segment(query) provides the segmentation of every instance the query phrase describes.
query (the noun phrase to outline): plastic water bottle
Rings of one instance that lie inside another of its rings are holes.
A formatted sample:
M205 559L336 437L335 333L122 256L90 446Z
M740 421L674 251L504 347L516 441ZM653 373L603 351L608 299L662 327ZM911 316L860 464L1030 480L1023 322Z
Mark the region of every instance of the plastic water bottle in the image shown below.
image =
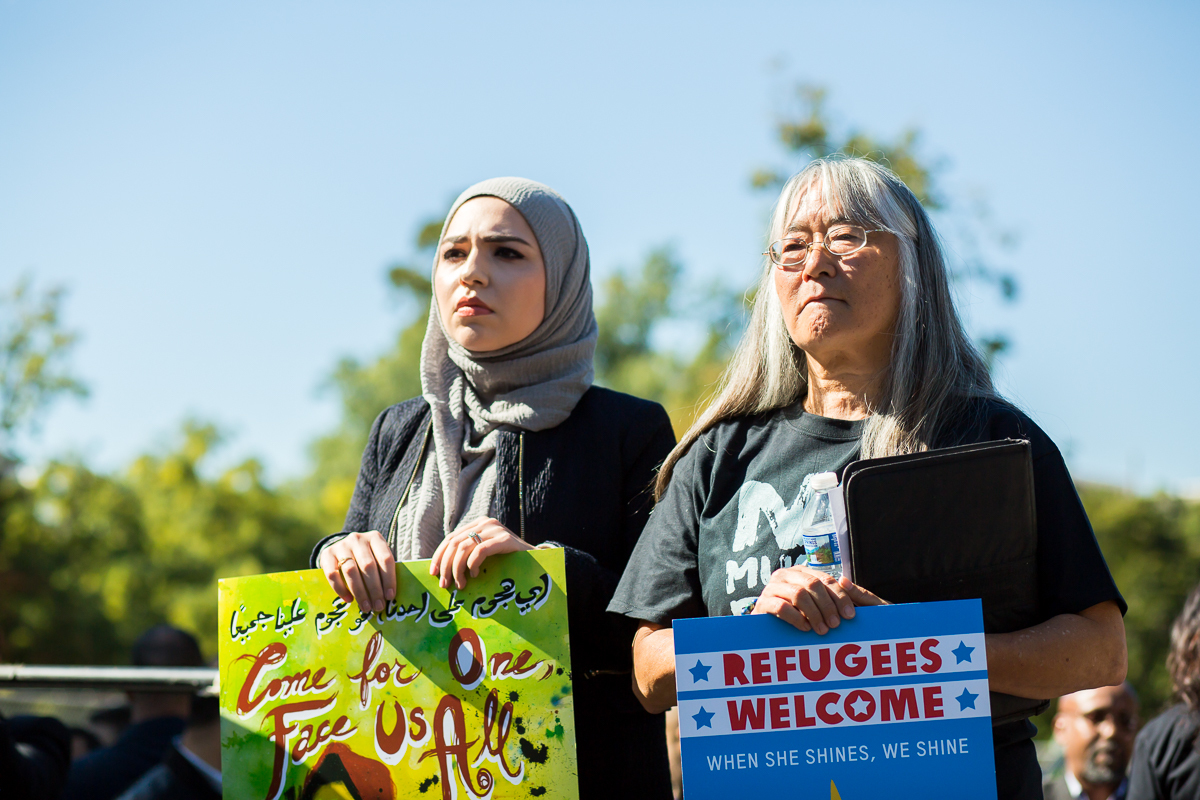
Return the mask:
M816 473L810 480L811 493L803 509L800 519L801 537L806 554L808 567L825 573L837 578L841 576L842 568L840 549L829 498L830 490L836 490L838 483L836 472Z

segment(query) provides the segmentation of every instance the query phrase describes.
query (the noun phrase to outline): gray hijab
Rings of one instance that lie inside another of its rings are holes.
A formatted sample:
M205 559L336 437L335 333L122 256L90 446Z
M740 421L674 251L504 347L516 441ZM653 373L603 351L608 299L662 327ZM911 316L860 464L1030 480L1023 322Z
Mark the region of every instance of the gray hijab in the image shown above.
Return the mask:
M494 352L471 353L446 334L434 294L421 356L422 391L432 411L432 447L420 472L420 483L398 518L395 552L400 560L430 557L442 539L464 521L493 515L497 469L495 456L500 430L541 431L564 422L593 380L593 358L598 332L593 310L588 246L576 217L564 199L545 185L520 178L495 178L473 185L458 197L447 216L441 235L461 205L474 197L493 196L508 202L522 214L537 238L546 268L545 317L536 329L523 340Z

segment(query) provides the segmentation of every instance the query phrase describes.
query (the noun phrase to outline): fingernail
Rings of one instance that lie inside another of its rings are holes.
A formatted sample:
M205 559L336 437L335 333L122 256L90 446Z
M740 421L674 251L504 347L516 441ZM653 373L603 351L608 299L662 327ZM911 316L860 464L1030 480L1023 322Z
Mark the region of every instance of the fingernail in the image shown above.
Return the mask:
M855 614L855 608L851 605L843 608L842 613L845 618L849 619L854 618Z
M394 590L389 590L387 593L387 599L389 602L395 599L396 594Z
M835 615L830 615L827 619L827 623L830 628L836 628L840 622L839 618Z
M383 610L383 601L377 601L374 605L374 611L379 612Z

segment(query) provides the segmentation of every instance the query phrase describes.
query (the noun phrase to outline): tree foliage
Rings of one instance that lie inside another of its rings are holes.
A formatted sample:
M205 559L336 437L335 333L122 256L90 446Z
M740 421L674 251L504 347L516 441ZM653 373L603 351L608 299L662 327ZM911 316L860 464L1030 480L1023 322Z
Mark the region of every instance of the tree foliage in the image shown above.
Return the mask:
M15 437L19 431L27 433L37 430L41 418L55 398L63 395L86 396L87 388L67 370L67 359L79 335L64 328L60 320L60 311L65 292L60 286L38 293L30 278L23 278L10 290L0 295L0 455L10 461L15 459Z
M1171 699L1171 684L1165 665L1169 644L1169 629L1190 590L1200 582L1200 504L1161 494L1150 497L1142 497L1110 487L1084 484L1080 493L1111 571L1129 606L1125 620L1129 657L1129 679L1140 693L1145 719L1161 710Z
M321 529L298 514L289 498L264 484L261 464L249 459L212 479L204 476L204 464L221 440L213 425L187 422L174 449L162 454L140 456L126 471L112 475L99 474L77 461L54 461L28 486L9 476L0 482L0 660L48 663L120 663L137 635L151 625L165 620L197 634L207 652L216 653L216 583L219 578L302 568Z

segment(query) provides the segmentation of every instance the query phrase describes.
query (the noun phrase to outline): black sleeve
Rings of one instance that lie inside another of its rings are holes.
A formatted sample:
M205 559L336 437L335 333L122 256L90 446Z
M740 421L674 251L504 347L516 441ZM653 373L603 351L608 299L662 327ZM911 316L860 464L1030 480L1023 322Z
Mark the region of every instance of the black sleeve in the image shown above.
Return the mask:
M705 436L695 442L690 449L675 465L668 488L656 506L634 550L608 609L617 614L666 626L675 618L707 616L700 585L697 534L713 459L709 437Z
M1137 737L1131 761L1127 800L1165 800L1169 798L1200 798L1200 755L1197 751L1197 735L1200 728L1200 719L1181 704L1171 708L1145 726Z
M1126 800L1164 800L1161 784L1151 763L1151 752L1154 748L1153 743L1149 741L1147 735L1150 729L1144 729L1137 737L1129 768L1128 790L1126 794Z
M58 797L64 786L70 763L70 735L64 725L56 719L40 717L15 717L10 720L0 719L0 771L4 786L3 796L15 800L39 800Z
M381 433L385 419L391 409L387 409L378 415L372 426L362 459L353 494L342 531L324 537L317 542L310 556L310 568L318 568L321 553L326 547L343 538L350 532L361 532L367 529L370 508L378 477L380 461L379 452Z
M1038 539L1038 579L1039 603L1046 618L1065 613L1077 613L1097 604L1111 600L1116 602L1123 615L1128 608L1111 575L1064 461L1057 448L1047 438L1045 451L1039 454L1036 449L1033 467Z
M572 648L580 657L573 665L577 670L628 671L631 667L631 644L635 627L634 620L607 614L606 609L621 577L620 571L605 567L592 554L580 549L564 545L568 593L568 617L571 631L589 631L588 641ZM658 468L674 445L675 439L669 418L661 406L655 404L653 412L641 416L626 434L622 447L620 561L626 563L640 538L652 507L652 485Z

